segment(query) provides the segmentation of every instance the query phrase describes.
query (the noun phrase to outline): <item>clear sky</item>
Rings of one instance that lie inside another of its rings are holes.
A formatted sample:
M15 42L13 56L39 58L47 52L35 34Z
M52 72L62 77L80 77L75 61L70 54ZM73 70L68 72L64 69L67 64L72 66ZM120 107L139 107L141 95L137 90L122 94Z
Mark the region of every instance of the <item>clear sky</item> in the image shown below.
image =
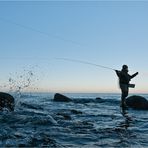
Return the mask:
M123 64L127 64L129 67L129 74L139 71L139 75L130 82L136 84L136 88L130 90L130 92L141 93L148 93L148 1L95 1L94 2L88 1L48 1L44 2L38 1L27 1L21 2L13 1L6 2L0 1L0 68L0 74L1 90L8 90L16 85L23 87L28 84L30 87L26 86L28 90L55 92L120 92L118 85L118 79L114 71L85 64L65 61L54 59L57 58L65 58L81 60L109 67L120 70Z

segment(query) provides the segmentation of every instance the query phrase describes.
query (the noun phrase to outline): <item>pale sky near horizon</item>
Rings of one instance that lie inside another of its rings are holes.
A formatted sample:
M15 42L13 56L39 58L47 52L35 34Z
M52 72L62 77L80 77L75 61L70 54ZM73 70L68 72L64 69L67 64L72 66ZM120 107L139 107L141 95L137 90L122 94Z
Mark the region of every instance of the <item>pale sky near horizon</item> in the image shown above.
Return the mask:
M26 86L28 90L33 91L66 92L120 92L118 85L118 79L114 71L112 70L102 68L80 63L64 61L55 59L56 58L66 58L86 61L120 70L123 64L127 64L129 67L129 74L139 71L139 75L130 82L136 84L136 88L129 90L133 93L148 93L148 33L148 1L92 1L54 1L25 1L21 2L13 1L0 1L0 54L1 91L8 90L15 85L22 87Z

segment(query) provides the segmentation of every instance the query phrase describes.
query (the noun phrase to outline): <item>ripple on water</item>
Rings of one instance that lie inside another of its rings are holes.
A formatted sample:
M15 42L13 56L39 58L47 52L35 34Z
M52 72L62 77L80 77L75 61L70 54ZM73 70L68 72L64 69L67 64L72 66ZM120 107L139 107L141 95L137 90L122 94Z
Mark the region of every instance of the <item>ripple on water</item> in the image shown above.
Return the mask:
M91 101L86 100L81 101L66 103L56 103L49 99L43 96L29 97L28 95L21 99L22 104L18 104L14 113L4 112L0 112L0 121L1 125L0 132L0 147L65 147L128 147L148 147L147 141L148 133L147 127L148 127L147 121L148 117L145 111L139 111L129 110L122 113L117 103L119 104L119 100L111 101L115 98L113 96L111 100L109 100L109 96L105 101L101 103L95 101L89 100ZM83 104L84 101L86 102Z

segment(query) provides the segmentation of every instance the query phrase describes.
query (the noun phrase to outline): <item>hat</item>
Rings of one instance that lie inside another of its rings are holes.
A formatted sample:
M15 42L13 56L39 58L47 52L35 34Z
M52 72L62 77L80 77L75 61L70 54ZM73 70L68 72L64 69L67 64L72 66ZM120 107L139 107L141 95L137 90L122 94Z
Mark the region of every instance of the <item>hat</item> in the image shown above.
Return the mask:
M128 66L127 65L123 65L122 68L123 69L128 69Z

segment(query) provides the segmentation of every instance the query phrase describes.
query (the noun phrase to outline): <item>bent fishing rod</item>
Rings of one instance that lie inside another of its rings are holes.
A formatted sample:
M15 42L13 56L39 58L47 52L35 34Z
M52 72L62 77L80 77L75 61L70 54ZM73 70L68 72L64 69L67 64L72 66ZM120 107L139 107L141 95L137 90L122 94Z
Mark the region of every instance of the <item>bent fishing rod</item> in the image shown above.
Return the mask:
M58 60L69 61L74 62L81 63L85 64L99 67L111 70L115 70L113 71L117 70L106 66L105 66L93 63L81 60L72 59L66 58L54 58Z
M105 66L93 63L81 60L72 59L68 58L50 58L52 59L46 58L41 58L37 57L39 58L36 57L36 59L41 60L57 60L68 61L72 62L85 64L98 67L107 69L116 71L117 70L110 67ZM34 58L30 57L22 57L24 58L20 57L22 58L14 57L2 57L0 58L1 60L4 59L16 59L21 60L19 59L23 60L22 59L32 60Z

